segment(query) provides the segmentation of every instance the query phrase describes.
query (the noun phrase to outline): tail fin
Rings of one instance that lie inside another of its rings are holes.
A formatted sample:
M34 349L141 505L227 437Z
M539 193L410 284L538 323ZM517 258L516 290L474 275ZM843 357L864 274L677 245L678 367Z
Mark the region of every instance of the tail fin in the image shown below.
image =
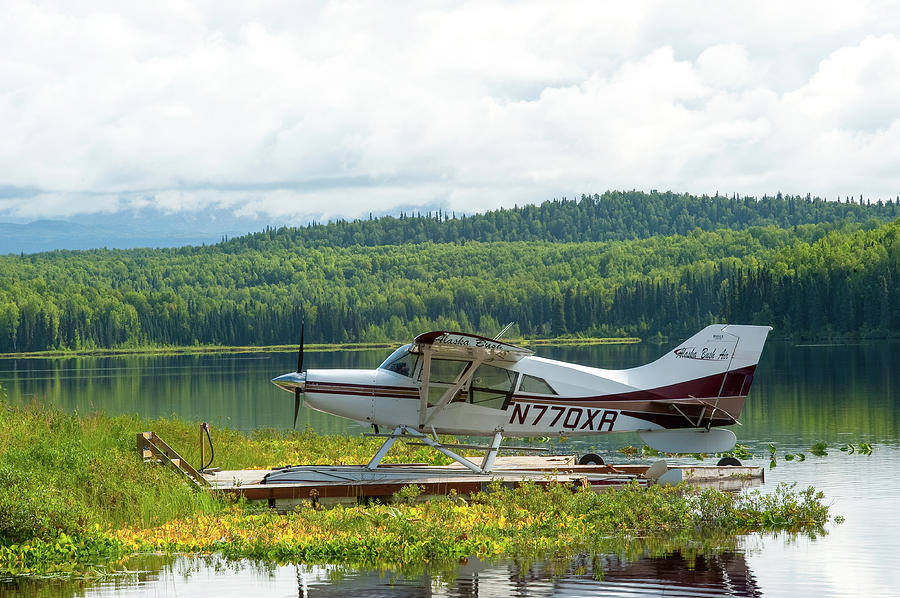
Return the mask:
M772 327L763 326L714 324L703 329L654 362L634 369L629 377L634 385L645 388L667 387L673 394L672 398L689 397L708 397L747 396L766 338Z

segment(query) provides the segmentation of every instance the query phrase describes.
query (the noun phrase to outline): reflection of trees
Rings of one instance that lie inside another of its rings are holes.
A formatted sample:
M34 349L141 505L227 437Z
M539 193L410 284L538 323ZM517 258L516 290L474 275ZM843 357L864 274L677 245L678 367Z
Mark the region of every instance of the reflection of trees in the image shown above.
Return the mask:
M64 598L93 595L95 591L103 596L143 586L156 586L164 584L167 576L173 575L179 558L172 555L142 555L126 559L117 565L122 571L101 574L102 569L95 571L87 570L83 572L84 577L72 577L52 579L28 577L18 577L10 579L0 579L0 596L19 596L31 598ZM195 572L201 566L198 561L194 566ZM116 565L109 565L114 570Z
M295 350L279 353L222 355L90 357L50 359L9 359L0 361L0 377L12 404L24 404L37 398L42 403L88 414L97 410L110 414L138 413L148 417L165 417L175 413L186 419L210 421L215 428L224 427L249 430L261 427L290 427L290 406L285 407L286 395L269 383L270 377L295 368L296 354ZM900 425L900 394L892 392L897 382L899 341L882 341L855 345L805 347L776 342L767 342L741 420L745 427L734 429L742 443L775 442L782 448L803 451L819 440L836 442L842 433L842 441L896 438ZM633 345L589 346L538 346L539 356L610 369L631 367L650 362L672 348L670 343L658 345L647 342ZM389 352L388 348L362 351L308 352L309 368L365 368L377 366ZM359 433L360 427L340 418L305 409L300 412L299 430L310 424L319 434ZM615 436L624 444L636 442L632 436ZM601 437L591 437L589 443L608 442ZM569 440L577 447L582 439Z
M290 406L285 407L284 393L268 382L274 375L294 368L296 364L296 349L290 352L274 353L191 355L146 355L103 357L92 356L42 359L11 359L0 362L0 376L12 404L25 404L34 399L70 412L91 413L98 410L111 415L138 413L149 418L166 417L176 414L181 418L197 421L209 421L215 429L224 427L246 430L269 427L291 427ZM312 368L375 367L389 351L380 349L366 352L309 352L308 359ZM298 422L298 430L310 425L323 434L359 433L360 426L340 418L304 409Z

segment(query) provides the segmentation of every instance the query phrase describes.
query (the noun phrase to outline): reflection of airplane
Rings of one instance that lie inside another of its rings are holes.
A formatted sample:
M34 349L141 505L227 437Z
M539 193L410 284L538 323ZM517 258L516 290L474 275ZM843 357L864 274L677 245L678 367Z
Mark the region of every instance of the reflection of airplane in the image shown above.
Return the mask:
M414 342L400 347L375 370L302 370L303 349L302 338L297 371L274 378L272 383L295 394L294 424L302 395L312 409L393 430L367 467L375 469L396 439L406 435L433 447L480 474L491 470L503 436L533 437L591 435L634 430L652 448L669 453L720 452L734 447L735 433L721 427L736 424L744 403L770 327L712 324L650 364L623 370L606 370L535 357L530 350L480 336L453 332L431 332L417 336ZM492 436L490 445L480 466L459 455L437 440L437 434Z
M683 555L679 549L660 557L645 556L637 559L626 559L618 554L577 555L570 560L567 570L562 571L545 563L535 563L524 569L509 564L506 586L527 588L529 596L574 596L597 595L642 596L706 596L759 597L762 593L743 554L739 552L722 552L705 555ZM486 595L511 595L503 592L491 592L481 578L502 579L499 575L491 576L491 569L476 576L476 592L468 593L460 591L459 595L480 596L484 589ZM456 585L461 590L466 584L465 567L461 567Z
M742 552L724 552L686 557L676 550L661 557L644 557L629 561L617 554L576 555L567 563L538 561L523 568L514 562L488 563L473 557L462 560L451 580L432 579L427 571L420 577L409 577L389 570L339 569L333 566L297 565L298 593L301 598L312 598L316 596L432 596L436 598L446 596L503 596L524 595L536 597L602 595L655 596L732 596L752 598L763 595Z

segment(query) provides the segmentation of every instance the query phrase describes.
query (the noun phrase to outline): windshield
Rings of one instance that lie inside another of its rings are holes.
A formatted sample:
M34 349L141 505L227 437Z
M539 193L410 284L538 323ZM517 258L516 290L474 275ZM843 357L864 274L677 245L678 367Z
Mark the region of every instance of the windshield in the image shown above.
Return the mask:
M409 377L413 375L416 363L417 355L409 352L413 344L407 344L394 351L378 368L390 371Z

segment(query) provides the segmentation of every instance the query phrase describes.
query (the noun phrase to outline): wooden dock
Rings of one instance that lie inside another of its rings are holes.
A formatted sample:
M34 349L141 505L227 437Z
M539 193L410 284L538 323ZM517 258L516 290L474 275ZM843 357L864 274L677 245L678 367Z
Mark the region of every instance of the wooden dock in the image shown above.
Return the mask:
M457 463L445 466L434 466L423 464L381 465L372 471L361 465L312 465L263 470L198 471L153 432L137 433L137 448L143 460L169 465L199 489L235 495L251 501L265 502L271 507L285 511L300 505L353 505L377 500L388 501L403 487L414 484L422 487L421 499L453 493L464 497L488 489L497 482L506 487L516 487L526 482L541 486L560 483L575 489L586 488L598 491L631 483L644 487L653 484L676 484L682 481L733 492L765 481L763 467L682 465L669 465L664 460L648 465L577 465L573 456L517 456L497 457L491 474L476 474Z
M763 480L764 470L760 467L676 466L664 467L664 475L647 477L648 465L576 465L572 456L552 456L548 457L498 457L493 472L488 475L478 475L457 465L437 466L414 464L381 466L373 471L361 466L305 466L291 469L291 481L273 481L280 470L227 470L204 475L211 490L234 494L252 501L264 501L276 510L287 511L299 505L353 505L377 500L389 501L395 493L407 485L415 484L423 488L422 499L452 493L464 496L488 489L497 481L506 487L515 487L525 482L541 485L560 483L576 489L589 488L598 491L631 483L645 487L654 483L676 483L682 480L697 484L710 485L723 490L736 490L758 484Z

